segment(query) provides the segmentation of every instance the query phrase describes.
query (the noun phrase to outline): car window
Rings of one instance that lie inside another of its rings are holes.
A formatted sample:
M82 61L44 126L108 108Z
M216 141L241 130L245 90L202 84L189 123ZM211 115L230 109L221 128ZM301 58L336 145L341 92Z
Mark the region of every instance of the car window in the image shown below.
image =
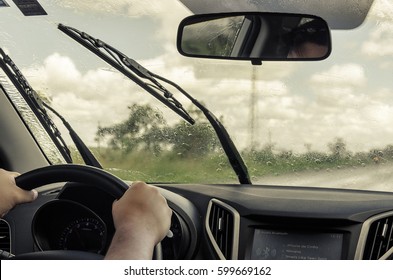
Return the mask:
M182 57L176 50L176 28L183 18L193 13L177 1L156 2L148 4L143 1L57 1L40 1L48 16L25 17L15 6L0 8L0 44L17 63L32 85L49 103L65 117L84 140L105 168L126 179L154 182L219 183L237 183L238 179L231 167L215 133L201 112L173 88L169 88L197 122L193 127L124 76L57 29L57 24L62 23L79 29L114 46L153 72L176 82L209 108L224 124L244 159L254 184L292 185L343 188L370 189L390 191L391 166L393 159L393 131L389 125L392 118L392 40L393 36L392 3L380 0L374 2L364 22L356 28L332 30L332 53L328 59L318 62L262 62L262 66L254 66L247 62L199 59ZM81 159L73 148L74 161L80 163ZM67 135L60 122L54 117L57 126Z

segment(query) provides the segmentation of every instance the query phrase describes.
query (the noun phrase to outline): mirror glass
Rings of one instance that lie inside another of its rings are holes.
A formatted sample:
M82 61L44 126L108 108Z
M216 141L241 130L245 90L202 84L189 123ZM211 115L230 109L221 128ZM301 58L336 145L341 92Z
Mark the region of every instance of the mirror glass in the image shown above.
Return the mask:
M330 32L326 22L319 17L307 15L272 13L261 13L242 13L220 14L196 15L184 19L179 26L177 46L180 53L186 56L228 59L257 60L321 60L329 56L331 49Z

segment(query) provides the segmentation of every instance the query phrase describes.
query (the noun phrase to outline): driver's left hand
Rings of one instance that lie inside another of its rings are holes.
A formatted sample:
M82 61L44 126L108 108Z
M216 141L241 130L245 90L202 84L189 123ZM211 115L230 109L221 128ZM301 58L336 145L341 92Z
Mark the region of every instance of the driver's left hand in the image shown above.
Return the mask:
M38 194L36 190L27 191L20 188L16 185L15 181L15 177L19 176L20 174L16 172L7 171L3 169L0 169L0 216L2 217L10 210L18 204L25 203L33 201L37 198Z

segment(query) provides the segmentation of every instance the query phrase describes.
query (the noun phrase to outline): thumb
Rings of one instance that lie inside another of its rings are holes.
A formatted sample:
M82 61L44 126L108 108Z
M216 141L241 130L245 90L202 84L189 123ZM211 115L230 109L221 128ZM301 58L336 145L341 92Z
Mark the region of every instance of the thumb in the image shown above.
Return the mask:
M20 188L17 185L17 197L15 202L18 204L21 203L25 203L34 201L38 196L38 194L37 190L33 189L29 191L28 190L24 190ZM21 174L17 172L10 172L12 177L13 177L13 184L15 184L16 186L15 178L19 176Z
M17 202L18 204L21 203L31 202L35 200L38 196L38 194L37 190L34 189L29 191L24 190L20 189L19 193L18 191Z

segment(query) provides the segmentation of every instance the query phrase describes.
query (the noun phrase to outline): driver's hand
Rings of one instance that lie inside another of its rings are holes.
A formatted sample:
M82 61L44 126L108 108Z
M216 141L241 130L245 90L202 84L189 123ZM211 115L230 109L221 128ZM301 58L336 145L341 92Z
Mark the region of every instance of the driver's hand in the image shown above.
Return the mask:
M151 259L152 257L154 246L164 238L169 231L172 212L164 198L155 187L146 184L142 182L134 182L119 200L114 202L112 209L113 219L116 230L112 243L106 256L107 259Z
M16 172L12 172L4 170L5 169L0 169L0 217L4 216L7 212L18 204L22 203L31 202L37 198L38 194L36 190L27 191L17 187L15 181L15 177L19 176L20 174Z

